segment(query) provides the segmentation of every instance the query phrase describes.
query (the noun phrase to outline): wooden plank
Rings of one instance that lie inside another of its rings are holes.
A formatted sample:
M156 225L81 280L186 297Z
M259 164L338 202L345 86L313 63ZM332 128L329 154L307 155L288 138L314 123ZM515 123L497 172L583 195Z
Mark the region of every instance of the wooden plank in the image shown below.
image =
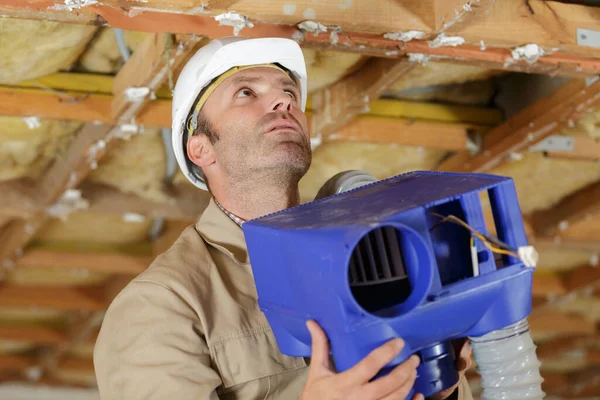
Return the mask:
M437 32L459 32L470 25L475 23L487 14L485 13L490 13L497 0L480 0L464 2L459 0L452 2L451 1L435 1L436 10L435 27Z
M529 242L539 250L548 249L570 249L587 251L592 252L600 252L600 241L588 240L575 240L558 236L554 237L548 236L532 236L528 238Z
M567 196L550 209L533 212L531 218L535 232L540 235L553 235L585 219L588 215L592 215L600 211L600 181L583 188Z
M211 197L205 192L199 191L187 183L168 185L164 187L164 191L167 196L167 202L159 202L146 199L129 193L125 193L106 185L84 182L80 187L83 197L90 202L87 212L106 214L122 214L132 213L142 215L148 218L164 218L170 220L193 221L205 210Z
M570 138L573 144L573 150L557 151L546 151L545 154L547 157L554 158L578 160L600 161L600 139L581 135L576 136L571 136Z
M71 362L63 358L72 347L87 342L92 335L96 332L96 327L100 326L103 316L103 312L98 311L91 313L76 313L67 327L67 340L50 349L50 350L42 353L39 358L39 364L42 374L47 374L51 376L54 372L60 369L74 369L93 370L93 365L91 360L79 360Z
M574 334L591 335L596 333L596 327L594 322L581 316L567 313L552 309L542 313L531 314L529 317L529 325L531 330L537 333L550 333L560 335L576 335Z
M86 181L77 189L81 191L81 197L89 203L86 212L101 214L118 215L135 214L150 218L163 218L171 220L194 221L204 210L208 204L210 197L205 192L199 191L187 183L181 183L164 186L164 194L168 197L165 202L154 201L129 193L125 193L111 186ZM0 182L0 209L0 215L24 218L36 216L45 211L45 207L36 198L35 194L21 189L29 184L21 179L5 182Z
M15 116L37 116L41 118L70 120L86 122L98 121L105 123L111 123L111 104L112 96L99 94L87 95L70 92L59 94L39 89L16 88L4 86L0 88L0 115Z
M409 146L418 146L442 149L452 151L460 151L466 149L469 132L476 130L467 124L453 124L412 120L406 119L380 117L363 115L356 118L345 126L323 137L323 142L342 141L359 141L364 142L394 144Z
M9 285L0 285L0 306L17 307L21 307L25 308L30 307L46 308L67 311L87 310L90 311L100 311L105 309L105 303L102 294L101 288L93 287L55 287L33 286Z
M7 370L24 370L31 367L35 365L34 359L25 356L17 355L0 355L0 370L4 371Z
M372 58L359 70L352 74L328 87L313 93L312 102L316 111L311 120L312 135L323 137L340 129L359 114L365 112L370 102L380 97L383 92L403 75L414 68L415 64L407 61L401 61L377 58Z
M17 259L16 266L25 268L30 267L62 268L71 269L81 269L97 272L130 275L136 275L142 272L150 265L152 258L148 257L116 253L71 252L41 248L33 248L24 252L23 256Z
M108 124L114 123L110 117L110 109L113 97L106 94L100 94L82 95L75 91L65 92L71 96L76 98L85 97L80 103L72 103L65 101L61 95L38 89L23 87L14 87L0 86L0 115L21 116L37 116L41 118L63 120L70 120L86 122L102 122ZM495 125L502 121L501 111L497 109L463 106L435 104L430 103L380 99L372 102L366 115L413 118L447 122L456 122L471 123L481 125ZM167 98L159 99L148 103L145 108L141 110L136 119L138 125L171 128L171 101ZM73 83L72 90L85 90L85 85L80 87ZM312 101L309 100L307 114L311 114ZM73 81L78 81L76 76Z
M533 278L532 295L535 296L560 295L563 295L567 293L564 283L561 278L556 274L545 274L535 273Z
M253 0L243 0L236 4L236 12L248 17L253 26L242 29L238 34L247 37L285 37L298 39L304 46L354 52L374 56L395 58L405 53L419 53L461 61L484 63L497 69L518 70L525 68L530 72L561 74L576 76L600 73L600 67L594 58L600 54L599 49L577 45L576 27L599 30L598 10L592 7L549 4L541 0L528 0L529 6L516 2L502 8L498 1L489 12L483 12L463 27L456 25L467 44L456 46L430 46L427 41L436 35L432 28L403 3L391 1L368 3L354 2L341 11L339 4L329 1L310 4L309 14L318 15L320 24L341 26L342 32L333 41L329 31L316 35L302 33L295 25L307 19L301 12L282 13L283 4L277 1L265 1L258 4ZM131 30L205 35L211 38L232 36L233 28L216 20L213 12L208 10L206 14L200 14L197 5L188 9L165 8L169 3L162 2L123 9L121 1L109 0L96 5L85 7L85 11L91 14L89 20L73 19L78 23L95 23L99 20L113 27ZM23 18L25 9L36 11L29 16L46 20L58 19L62 21L69 18L68 11L43 11L55 3L51 1L23 3L16 0L2 0L0 11L5 16ZM534 42L550 52L532 63L513 59L511 48ZM409 30L418 30L424 32L424 39L404 43L383 37L385 33L404 32ZM535 18L531 15L530 8L536 8ZM514 20L519 20L519 29L515 29ZM445 34L456 34L451 28ZM485 43L485 51L481 45L482 39Z
M564 282L565 282L565 286L568 291L573 291L582 289L587 287L591 287L600 283L600 268L595 267L587 265L577 267L567 272Z
M26 217L31 216L37 212L40 212L41 205L37 197L37 193L31 181L28 181L20 179L16 179L8 181L0 182L0 193L3 193L0 197L0 215Z
M579 335L559 337L540 344L537 346L536 353L539 359L543 361L546 359L550 359L558 356L563 353L565 353L577 348L585 348L600 340L600 334L595 334L593 335Z
M114 120L123 123L130 123L135 120L137 115L150 101L154 92L158 90L189 55L189 54L204 38L196 35L183 37L181 41L175 41L174 36L164 33L155 33L145 38L122 68L118 72L113 83L113 93L115 97L112 102L112 115Z
M22 342L28 342L43 345L53 345L63 343L66 339L66 335L62 331L41 326L4 326L0 325L0 340L6 340Z
M470 156L465 152L459 152L442 163L438 168L443 171L470 172L487 172L496 167L503 162L513 153L522 152L550 135L558 133L584 113L592 110L600 104L600 81L595 82L588 86L584 80L574 79L560 87L553 95L541 99L486 134L483 140L482 150L476 156Z
M40 118L60 120L69 120L85 122L92 122L110 124L114 123L111 114L111 104L113 100L113 96L102 94L85 95L74 92L65 92L75 100L69 100L62 95L38 89L19 88L0 86L0 115L13 116L36 116ZM135 120L140 125L171 128L171 101L163 99L151 101Z

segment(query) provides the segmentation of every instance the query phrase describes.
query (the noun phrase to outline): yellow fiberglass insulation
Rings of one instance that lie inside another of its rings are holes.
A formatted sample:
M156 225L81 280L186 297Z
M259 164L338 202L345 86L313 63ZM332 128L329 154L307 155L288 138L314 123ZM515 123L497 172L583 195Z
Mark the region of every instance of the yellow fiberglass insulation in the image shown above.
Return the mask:
M426 64L417 66L408 72L395 82L385 93L391 95L398 92L409 89L441 85L455 84L486 79L504 72L502 71L492 70L474 66L440 62L429 62Z
M418 169L433 169L446 152L442 150L428 149L416 147L388 145L357 142L339 142L337 143L326 143L316 148L313 152L313 162L308 172L300 182L300 193L303 202L312 200L326 180L339 172L352 169L363 170L381 179Z
M318 50L307 48L302 48L307 68L308 82L308 89L309 93L328 86L352 72L362 65L363 57L359 54L336 52Z
M143 132L133 136L127 140L119 140L100 162L97 169L92 171L89 176L90 181L111 185L118 188L127 193L133 193L146 198L164 202L166 197L162 190L162 185L165 175L166 154L159 129L145 128Z
M104 27L94 39L80 60L80 65L86 72L105 73L117 73L124 63L124 59L118 46L114 28ZM145 32L124 31L124 42L130 54L134 51L138 44L150 34Z
M514 177L522 213L528 214L534 211L552 207L567 195L592 183L600 180L600 163L593 161L571 160L545 157L541 152L525 153L521 160L508 162L491 171L494 174Z
M54 157L60 157L66 150L73 133L77 131L82 124L74 121L63 121L41 120L35 117L28 117L24 118L0 116L0 180L7 180L25 177L37 177L49 166Z
M0 84L15 84L21 81L40 77L60 71L69 69L80 56L98 28L93 26L42 21L11 19L0 19Z

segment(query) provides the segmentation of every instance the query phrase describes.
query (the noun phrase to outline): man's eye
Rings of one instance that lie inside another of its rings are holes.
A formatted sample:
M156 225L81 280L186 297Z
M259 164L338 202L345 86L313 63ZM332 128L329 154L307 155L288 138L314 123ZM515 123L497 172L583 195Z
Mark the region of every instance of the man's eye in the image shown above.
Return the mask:
M246 88L239 90L236 95L236 97L245 97L252 96L253 94L251 90Z
M297 100L297 96L294 92L290 90L287 90L285 91L292 99Z

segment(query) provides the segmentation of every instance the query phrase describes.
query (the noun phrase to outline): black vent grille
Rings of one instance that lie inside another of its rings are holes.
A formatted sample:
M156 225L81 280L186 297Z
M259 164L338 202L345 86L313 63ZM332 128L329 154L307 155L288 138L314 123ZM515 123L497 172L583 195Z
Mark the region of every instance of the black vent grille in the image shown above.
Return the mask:
M357 302L366 310L370 312L376 312L405 301L411 293L411 286L406 271L401 251L399 233L394 227L381 227L370 232L361 239L352 254L349 267L348 279L352 293Z
M352 255L350 265L350 284L354 286L377 283L405 278L406 274L400 250L399 239L397 230L392 227L381 227L370 232L362 238Z

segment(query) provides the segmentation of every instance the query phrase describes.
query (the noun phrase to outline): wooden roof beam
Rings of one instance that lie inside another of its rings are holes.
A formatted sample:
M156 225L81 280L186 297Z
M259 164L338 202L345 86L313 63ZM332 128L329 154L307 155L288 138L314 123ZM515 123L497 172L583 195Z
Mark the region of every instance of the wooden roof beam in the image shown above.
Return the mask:
M542 360L554 358L560 355L560 354L568 352L578 348L585 348L600 340L600 333L596 333L591 335L569 335L549 340L538 345L536 351L539 359Z
M406 60L398 60L378 58L371 58L359 70L328 87L313 93L312 100L313 107L316 111L311 118L311 134L320 138L330 134L342 128L358 115L367 111L369 103L379 98L385 91L390 86L416 65Z
M573 79L560 87L555 93L548 97L544 97L489 132L484 137L481 151L472 157L467 151L459 152L442 162L438 169L445 171L468 172L488 172L507 160L511 154L522 152L551 135L560 132L585 113L596 108L600 105L600 81L598 80L588 85L585 80Z
M600 180L569 195L561 200L558 204L547 210L536 211L531 216L531 220L536 233L542 235L552 235L557 234L580 221L584 220L588 215L592 215L600 211Z
M87 124L77 133L68 150L65 157L57 158L36 185L37 197L41 205L50 206L59 200L65 191L74 187L87 175L92 168L95 160L103 154L105 148L103 140L110 131L110 127L102 125ZM7 225L0 233L0 262L5 264L14 262L16 258L22 254L23 250L38 229L44 224L48 217L45 213L41 212L25 220L17 218Z
M116 95L113 105L112 119L119 122L123 116L130 123L135 124L135 116L150 99L151 92L158 89L167 79L170 68L177 68L189 54L200 40L200 37L187 37L171 43L167 38L157 43L157 35L151 35L139 46L114 80L114 91ZM88 123L77 135L67 152L66 157L55 160L36 188L42 204L50 206L59 200L68 189L74 188L95 168L110 146L113 139L122 136L122 129L100 124ZM0 234L0 259L3 264L12 263L22 253L23 249L36 232L46 221L47 215L40 215L26 220L14 220ZM138 84L144 85L142 89L149 92L141 97L130 98L128 90L132 84L134 89L139 89ZM137 133L138 128L136 126L133 133ZM152 49L150 54L145 53Z
M56 345L66 341L66 337L65 333L59 330L40 326L6 326L0 325L0 340L5 340L21 342L33 343L41 345Z
M174 86L173 77L174 71L179 68L182 63L191 56L194 49L205 39L201 36L191 35L180 36L178 41L173 35L166 33L154 33L145 38L136 49L132 56L119 71L114 79L113 88L114 99L112 101L112 119L118 123L135 123L137 116L151 100L156 99L155 92L159 90L166 81Z
M236 3L236 12L249 19L237 26L243 28L239 32L232 27L233 22L216 17L224 10L203 9L204 14L200 14L197 3L187 2L153 1L137 7L135 3L126 8L120 0L111 0L71 11L64 10L64 1L37 0L26 2L15 0L1 0L0 11L4 17L31 18L111 26L122 29L160 33L164 32L205 35L210 38L231 36L234 32L247 37L283 37L297 39L305 46L360 53L373 56L395 58L410 53L424 54L432 59L443 59L454 62L474 64L493 68L538 73L589 76L600 73L600 67L596 59L600 54L600 50L578 44L577 28L600 30L598 8L552 3L541 0L529 0L526 5L518 2L494 2L489 8L483 7L484 12L478 12L477 3L471 2L471 11L467 11L444 31L447 36L457 35L459 39L451 39L455 43L466 42L455 46L445 44L442 39L440 47L434 40L440 32L439 24L447 21L440 21L433 26L431 13L427 12L432 3L419 1L370 3L356 2L342 10L331 2L311 3L309 7L299 6L287 13L282 13L282 4L274 0L262 2L259 8L253 0L243 0ZM304 12L311 12L323 26L338 26L342 29L333 36L330 30L317 34L302 31L296 25L305 20ZM536 44L547 52L535 61L513 56L512 50L526 44ZM400 35L407 31L419 31L424 38L405 42L392 39L394 35ZM452 13L459 1L453 0L447 5L440 1L434 3ZM510 29L515 20L519 20L520 30ZM444 10L440 8L436 16L443 15ZM480 4L487 4L488 0L480 0Z
M66 311L76 311L80 310L95 311L102 311L107 307L104 300L103 289L100 287L62 287L28 286L4 284L0 286L0 306L17 307L27 308L30 307L45 308Z
M560 335L574 335L578 334L585 335L592 335L596 333L596 325L591 321L579 315L564 312L553 309L550 309L543 313L531 314L528 318L531 330L538 333L550 333Z

